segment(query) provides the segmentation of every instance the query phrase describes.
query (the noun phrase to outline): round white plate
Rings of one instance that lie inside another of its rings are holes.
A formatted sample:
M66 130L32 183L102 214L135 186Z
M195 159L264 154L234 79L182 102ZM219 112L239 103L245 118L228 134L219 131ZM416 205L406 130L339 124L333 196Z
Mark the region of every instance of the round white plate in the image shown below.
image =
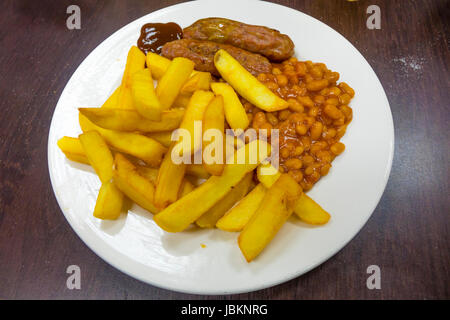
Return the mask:
M184 292L202 294L226 294L247 292L272 286L295 278L322 263L344 247L360 230L373 212L383 192L390 172L394 146L394 133L391 112L385 93L375 73L361 54L342 36L321 22L296 10L262 1L229 0L225 1L199 1L180 4L151 13L125 26L100 44L82 63L68 82L57 104L51 124L48 145L49 170L52 184L58 202L71 227L92 250L111 265L133 277L159 287ZM150 213L135 205L117 221L100 221L91 216L101 183L90 167L69 161L57 147L57 140L63 136L77 136L80 132L77 107L100 106L120 83L128 50L138 39L141 27L144 23L174 21L184 27L204 17L224 17L252 24L269 26L289 35L296 45L296 56L300 59L326 63L329 68L342 74L340 81L346 81L355 89L356 95L351 104L354 112L354 119L342 140L346 146L346 151L334 161L332 170L308 194L332 214L331 222L321 227L313 227L291 218L261 255L252 263L246 263L237 244L237 234L214 230L198 230L172 234L163 231L154 222Z

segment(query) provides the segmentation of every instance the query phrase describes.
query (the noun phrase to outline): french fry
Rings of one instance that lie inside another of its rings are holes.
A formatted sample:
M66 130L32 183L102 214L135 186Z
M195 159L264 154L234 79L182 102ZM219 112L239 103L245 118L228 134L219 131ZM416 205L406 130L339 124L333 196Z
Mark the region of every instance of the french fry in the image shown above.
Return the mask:
M136 72L145 68L145 54L139 49L135 46L132 46L129 51L127 56L127 60L118 96L118 101L117 108L124 109L134 109L133 99L131 91L132 79L132 75Z
M91 131L93 130L98 132L110 146L122 152L135 156L135 157L144 161L152 166L159 166L163 156L167 149L158 142L146 136L129 132L123 132L105 129L97 126L81 113L80 112L79 117L80 126L83 132Z
M153 78L157 80L161 79L164 74L170 66L171 60L164 57L155 53L149 52L148 51L146 58L146 63L148 68L150 68ZM198 73L199 72L194 70L191 74L191 77Z
M323 208L307 195L303 193L300 198L297 202L294 208L294 212L296 216L305 222L310 224L319 225L326 224L329 220L331 216ZM281 175L281 173L269 163L265 164L261 164L257 169L257 178L266 188L270 188Z
M282 174L280 177L267 192L262 201L259 207L255 213L239 235L238 242L241 251L248 262L256 258L269 243L292 213L294 209L296 200L301 196L302 190L292 177L287 174Z
M216 222L216 227L222 230L232 232L237 232L242 230L251 218L256 211L260 205L265 195L267 190L264 185L260 183L241 200L224 215L221 219Z
M294 209L295 214L302 220L307 223L315 225L322 225L327 223L331 217L329 213L324 210L323 208L307 195L303 193L300 198L297 202Z
M113 164L114 162L112 154L105 142L99 133L95 131L89 131L79 135L80 142L89 161L99 177L102 183L97 199L93 215L97 218L102 219L117 219L121 212L123 201L123 195L111 181L113 174Z
M146 68L147 69L140 70L136 72L132 75L132 84L131 89L134 105L138 113L145 118L151 120L156 121L160 121L161 117L162 107L156 95L153 85L153 80L151 74L150 69Z
M191 76L183 86L180 92L180 94L191 94L196 91L199 90L209 90L212 79L211 73L207 72L196 72L195 74Z
M133 99L130 87L125 87L123 84L120 88L119 93L117 104L115 109L131 110L135 110Z
M202 121L203 119L204 113L211 100L214 98L214 94L209 91L197 90L192 96L189 103L184 115L183 119L180 125L180 129L183 129L189 132L190 140L190 149L184 150L184 143L183 139L179 140L174 147L176 149L181 151L180 154L181 155L188 153L193 154L201 148L202 141L202 137L196 137L194 128L195 126L195 121Z
M157 80L158 80L162 77L169 67L171 60L152 52L148 52L146 58L146 63L148 68L150 68L153 77Z
M265 164L261 164L257 169L257 177L258 181L262 183L266 188L270 188L276 181L281 175L281 171L280 173L278 169L274 168L271 163L267 163Z
M88 158L87 158L83 148L78 138L76 138L64 136L64 137L58 140L57 144L58 146L68 159L77 162L86 164L90 164Z
M111 152L108 147L106 143L99 133L95 131L89 131L79 135L79 139L85 153L90 163L96 172L100 179L102 183L110 181L112 178L112 171L114 160Z
M201 164L188 164L186 167L186 174L192 176L196 178L203 179L207 179L211 176L210 175Z
M170 147L171 143L172 143L171 139L172 133L171 131L165 131L161 132L156 132L147 134L145 135L157 141L167 148Z
M156 185L155 198L154 202L157 207L162 209L166 207L167 205L176 201L178 197L179 190L184 178L186 167L184 163L177 164L173 163L172 158L172 153L173 145L165 155L158 173L158 176Z
M178 58L173 59L164 75L160 79L156 88L156 94L160 102L163 109L169 109L180 92L181 89L184 84L189 78L194 68L195 63L188 59L180 57L176 57Z
M152 213L156 213L159 211L153 204L155 188L153 184L137 172L137 168L121 154L117 153L115 156L113 175L113 179L116 186L129 198L143 208Z
M184 179L182 184L180 188L178 198L181 198L195 189L195 187L189 180L185 179Z
M114 182L110 181L102 183L96 202L93 214L95 218L113 220L117 219L120 215L122 209L123 203L123 194L117 187Z
M211 88L214 93L223 97L224 101L224 105L225 115L227 122L232 129L246 129L249 124L249 120L244 108L238 97L236 93L232 87L226 83L216 82L211 83Z
M79 108L80 113L87 117L92 122L98 126L105 129L121 131L129 131L134 132L136 131L145 133L158 132L173 130L179 127L184 115L184 110L178 109L169 110L161 112L161 120L157 121L149 120L143 117L135 110L110 109L100 108Z
M251 184L253 176L253 172L249 172L237 185L220 200L196 221L197 225L202 228L214 228L217 222L235 203L243 198L247 193Z
M159 169L145 166L137 166L137 172L142 176L154 184L156 184L157 180L158 174Z
M121 88L119 85L119 87L115 89L115 90L111 95L104 103L101 107L104 108L118 108L118 104L120 93Z
M142 166L138 166L137 169L138 173L142 176L156 185L158 174L159 169L155 168L148 167ZM178 198L180 198L195 189L195 187L191 182L184 178L179 191Z
M192 94L179 94L175 100L172 106L174 108L187 108L187 107L192 96Z
M194 190L177 201L168 206L154 217L155 222L163 229L169 232L179 232L184 230L201 216L222 198L244 178L246 174L254 170L262 159L257 158L255 164L251 160L250 152L257 155L259 141L255 140L246 145L244 148L237 150L234 156L234 164L226 164L222 176L213 176ZM244 163L237 164L237 159L241 159L244 155Z
M130 88L132 84L132 75L136 72L145 68L146 57L144 53L136 46L132 46L129 51L127 56L127 60L122 80L122 87Z
M225 154L225 150L223 147L225 142L224 125L224 115L223 98L219 96L213 98L204 112L203 127L203 159L202 164L207 172L213 175L221 175L224 167ZM214 129L221 134L221 141L214 141L220 137L214 136L209 140L205 140L205 137L211 132L210 129ZM214 142L210 140L213 138Z
M281 110L288 108L288 103L276 95L250 73L236 60L228 53L222 49L216 52L214 59L215 66L223 78L243 97L248 101L257 107L265 111L270 112Z

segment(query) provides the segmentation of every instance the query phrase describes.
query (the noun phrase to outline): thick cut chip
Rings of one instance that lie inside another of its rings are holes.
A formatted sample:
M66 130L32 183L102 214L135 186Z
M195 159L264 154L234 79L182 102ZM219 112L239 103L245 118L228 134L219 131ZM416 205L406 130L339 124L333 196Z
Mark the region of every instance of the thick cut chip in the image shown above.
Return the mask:
M115 157L115 167L113 171L113 179L116 186L129 198L143 208L152 213L157 213L158 210L153 203L155 188L153 184L137 172L137 168L121 154L117 153Z
M106 108L79 108L80 112L96 125L105 129L123 131L130 131L134 132L136 131L145 133L158 132L173 130L179 127L185 111L181 109L174 109L161 112L161 119L158 121L149 120L143 117L135 110L129 110Z
M282 174L280 177L266 193L259 207L255 213L239 235L238 243L241 250L248 263L258 256L274 237L282 226L292 213L297 199L301 196L302 192L301 188L292 177L287 174Z
M64 137L58 140L57 145L66 156L68 159L74 161L86 164L90 164L79 139L77 138L64 136Z
M153 84L153 80L151 74L150 69L146 68L137 72L133 74L132 79L132 85L131 89L134 105L138 113L142 116L150 120L159 121L161 120L162 107L158 99L154 90Z
M272 112L288 108L288 103L275 94L250 73L236 60L228 53L224 50L221 49L215 54L214 61L216 68L224 79L243 97L252 104L261 109L268 112Z
M151 166L158 166L161 162L163 156L167 149L157 141L143 135L129 132L123 132L105 129L95 125L80 112L79 117L80 126L83 132L92 131L97 131L105 140L112 147L124 153L132 155L144 161Z
M245 130L249 124L249 120L245 110L239 98L234 90L231 86L226 83L215 82L211 84L211 88L216 95L222 96L224 100L224 104L225 116L228 123L232 129L240 129Z
M167 109L171 107L174 101L180 92L182 87L189 78L194 68L195 63L188 59L180 57L176 57L178 58L173 59L167 70L159 81L156 90L156 94L160 102L163 109Z
M173 147L171 147L165 155L158 173L158 177L156 185L155 199L154 201L155 205L159 208L165 208L169 204L175 202L178 198L179 191L184 178L186 167L185 163L175 164L172 160L172 151Z
M225 144L224 123L224 116L223 99L220 95L213 99L205 110L203 122L203 160L202 164L207 172L213 175L221 175L224 167L226 149L224 148Z
M100 179L102 183L108 182L112 179L112 175L113 165L114 161L113 156L107 145L105 141L100 134L96 131L89 131L79 135L79 139L86 155L89 160L89 162L93 167Z
M249 193L232 208L217 222L216 227L224 231L237 232L242 230L251 218L256 211L260 205L266 193L267 189L260 183Z
M211 208L196 221L196 223L199 227L206 228L214 228L218 220L234 205L246 195L248 191L252 181L253 176L253 172L250 172L227 194Z

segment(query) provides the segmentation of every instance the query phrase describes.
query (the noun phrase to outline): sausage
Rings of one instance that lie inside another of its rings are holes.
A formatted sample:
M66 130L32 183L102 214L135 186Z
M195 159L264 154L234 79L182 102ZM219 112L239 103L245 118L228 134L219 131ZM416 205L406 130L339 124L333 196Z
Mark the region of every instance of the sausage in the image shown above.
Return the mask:
M199 71L205 71L220 77L220 75L214 65L214 54L220 49L224 49L238 61L246 69L255 76L261 73L267 73L271 72L272 67L268 59L258 54L251 53L242 49L229 45L208 41L203 41L188 39L182 39L169 42L164 45L162 49L162 55L170 59L177 57L185 57L195 62L195 69Z
M187 39L205 40L232 45L251 52L260 54L273 61L279 62L290 58L294 53L294 43L287 35L283 34L276 30L262 26L250 25L236 21L223 18L205 18L197 21L193 24L183 30L183 37Z

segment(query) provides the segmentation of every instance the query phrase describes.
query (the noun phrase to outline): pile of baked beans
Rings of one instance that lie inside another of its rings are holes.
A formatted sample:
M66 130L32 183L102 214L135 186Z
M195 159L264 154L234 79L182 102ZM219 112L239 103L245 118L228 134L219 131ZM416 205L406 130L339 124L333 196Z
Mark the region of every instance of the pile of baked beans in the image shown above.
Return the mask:
M279 129L279 139L280 171L290 174L302 187L306 191L310 190L321 177L327 175L332 165L333 159L344 151L345 145L339 141L352 119L352 109L348 106L355 93L351 87L344 82L336 83L339 79L339 73L331 71L322 63L314 63L310 61L298 61L295 57L278 64L274 64L271 73L262 73L258 77L268 88L289 103L289 108L278 112L265 112L244 100L244 105L251 124L254 129L267 129L270 135L270 129Z

